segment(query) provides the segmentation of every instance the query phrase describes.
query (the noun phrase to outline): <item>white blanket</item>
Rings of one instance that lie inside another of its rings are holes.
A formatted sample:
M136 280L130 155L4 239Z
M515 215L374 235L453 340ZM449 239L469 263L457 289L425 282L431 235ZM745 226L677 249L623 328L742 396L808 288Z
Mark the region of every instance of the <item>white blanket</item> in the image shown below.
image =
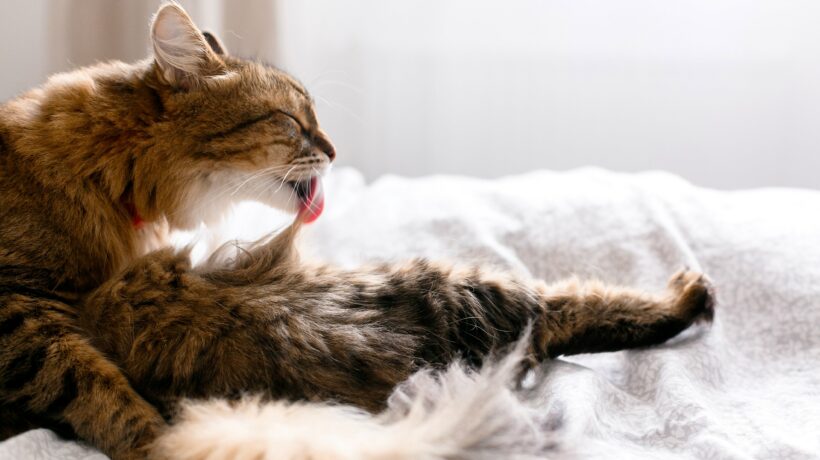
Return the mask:
M538 172L491 181L442 176L413 179L385 177L368 186L354 170L339 170L330 176L326 214L308 230L302 242L308 255L350 267L371 260L395 260L418 256L466 262L490 263L553 281L573 274L655 290L662 289L668 276L683 265L707 272L717 286L719 305L713 327L698 327L662 346L644 350L581 356L558 360L549 369L545 396L562 424L556 434L567 452L591 458L820 458L820 192L788 189L723 192L700 189L664 172L629 175L586 169L566 173ZM101 459L100 453L58 440L46 430L34 430L0 444L0 459ZM235 227L260 231L270 225L269 215L248 206Z

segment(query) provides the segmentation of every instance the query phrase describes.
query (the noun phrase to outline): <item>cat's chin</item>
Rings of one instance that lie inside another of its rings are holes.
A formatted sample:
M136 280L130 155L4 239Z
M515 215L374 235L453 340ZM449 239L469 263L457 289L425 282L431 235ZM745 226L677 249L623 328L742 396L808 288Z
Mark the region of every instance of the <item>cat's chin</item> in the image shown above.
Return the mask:
M310 223L318 219L324 208L325 197L321 177L317 175L296 181L287 181L274 188L267 187L267 193L255 194L250 194L240 197L240 201L255 201L287 213L295 214L302 223Z
M168 213L168 220L173 229L184 230L197 229L202 222L207 226L220 223L234 205L244 201L254 201L287 213L295 214L302 223L310 223L318 219L324 208L324 193L321 176L317 175L294 181L273 183L270 178L241 175L231 172L212 174L204 181L195 185L188 195L197 198L186 202L186 207L174 213Z

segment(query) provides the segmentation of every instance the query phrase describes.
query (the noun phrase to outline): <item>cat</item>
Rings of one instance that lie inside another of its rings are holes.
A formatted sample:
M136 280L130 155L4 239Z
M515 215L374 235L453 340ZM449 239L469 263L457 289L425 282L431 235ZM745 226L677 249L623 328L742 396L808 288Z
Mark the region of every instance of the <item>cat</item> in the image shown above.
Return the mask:
M151 449L166 430L178 402L184 398L234 397L251 392L271 399L344 402L376 413L392 389L416 370L462 358L478 366L489 352L514 342L529 329L528 353L536 361L567 354L618 350L662 343L699 319L711 320L714 309L713 287L704 275L685 269L672 276L666 293L655 295L594 282L568 281L552 285L478 267L462 269L424 260L352 270L300 263L293 242L301 227L318 217L325 202L320 178L337 155L328 135L319 127L312 101L304 87L283 70L229 55L215 36L200 31L180 6L170 3L161 5L151 24L152 57L137 63L108 62L51 77L46 84L0 106L0 432L6 436L31 427L48 427L88 442L116 460L161 456ZM254 199L295 214L294 223L279 234L246 250L229 263L210 262L193 268L187 253L168 248L168 229L189 229L216 220L233 200Z

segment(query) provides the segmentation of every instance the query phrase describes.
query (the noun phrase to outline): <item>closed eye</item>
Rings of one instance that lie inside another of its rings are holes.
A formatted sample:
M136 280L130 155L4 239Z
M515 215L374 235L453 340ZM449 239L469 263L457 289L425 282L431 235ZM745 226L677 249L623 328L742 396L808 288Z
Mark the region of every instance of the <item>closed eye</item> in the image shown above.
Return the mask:
M272 111L246 120L245 120L235 125L228 129L207 135L205 140L209 141L220 138L224 138L250 127L256 124L273 118L276 112Z
M308 130L304 127L299 119L294 115L286 111L280 110L276 110L276 112L290 119L297 127L301 132L307 132Z
M299 133L300 132L308 132L296 116L288 112L277 109L242 121L227 129L209 134L205 138L206 141L210 141L230 136L262 122L272 120L278 115L282 115L295 125Z

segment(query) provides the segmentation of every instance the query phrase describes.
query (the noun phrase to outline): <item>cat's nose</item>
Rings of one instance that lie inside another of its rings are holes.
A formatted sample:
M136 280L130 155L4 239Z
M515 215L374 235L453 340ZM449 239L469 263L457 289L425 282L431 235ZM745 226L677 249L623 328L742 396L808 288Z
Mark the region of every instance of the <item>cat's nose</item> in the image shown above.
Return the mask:
M332 143L324 131L319 130L315 138L314 143L317 148L327 155L331 162L335 159L336 155L336 150Z
M331 162L335 159L336 155L335 147L332 144L328 143L328 147L324 152L328 157Z

